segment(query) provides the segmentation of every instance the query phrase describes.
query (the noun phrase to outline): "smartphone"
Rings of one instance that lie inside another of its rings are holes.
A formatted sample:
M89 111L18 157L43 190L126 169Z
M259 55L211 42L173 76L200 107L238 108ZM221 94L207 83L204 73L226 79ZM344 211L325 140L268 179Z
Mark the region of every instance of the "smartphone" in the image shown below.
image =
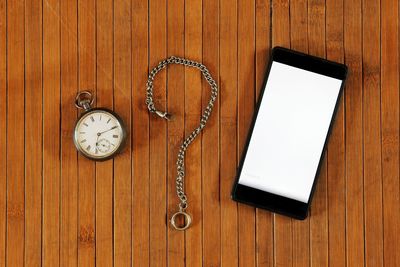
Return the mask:
M298 219L303 219L307 216L324 153L347 75L347 66L280 47L275 47L272 52L271 60L268 66L249 134L239 166L232 192L232 196L234 200Z

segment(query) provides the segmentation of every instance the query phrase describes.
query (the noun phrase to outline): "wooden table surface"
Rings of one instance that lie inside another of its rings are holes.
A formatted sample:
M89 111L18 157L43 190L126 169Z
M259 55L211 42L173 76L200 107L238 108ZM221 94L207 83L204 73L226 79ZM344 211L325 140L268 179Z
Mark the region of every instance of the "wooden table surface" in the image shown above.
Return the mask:
M179 266L364 266L400 266L399 103L399 4L397 0L302 0L294 1L284 0L151 0L147 1L77 0L0 0L0 266ZM326 155L309 218L304 221L294 220L230 201L230 191L271 49L276 44L348 64L350 74ZM185 232L173 231L165 221L176 211L175 178L176 155L182 139L198 124L201 111L209 97L209 87L195 70L173 66L157 75L155 87L156 104L175 114L175 119L169 123L148 114L145 104L145 86L148 70L162 59L171 55L183 56L204 62L218 82L220 93L209 124L187 153L187 175L186 188L194 226ZM97 106L112 108L123 117L130 132L125 151L113 160L95 163L77 155L71 135L78 113L73 103L77 90L90 89L96 93Z

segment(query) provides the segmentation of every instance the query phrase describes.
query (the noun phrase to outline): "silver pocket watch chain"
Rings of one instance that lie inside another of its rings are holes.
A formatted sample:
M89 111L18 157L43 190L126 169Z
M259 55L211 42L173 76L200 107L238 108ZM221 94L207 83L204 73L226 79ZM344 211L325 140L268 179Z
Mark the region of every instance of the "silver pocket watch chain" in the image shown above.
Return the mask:
M190 67L196 68L202 72L203 76L210 86L211 88L211 97L201 117L199 126L192 131L190 135L186 137L186 138L180 147L177 158L177 168L176 187L177 195L180 201L178 205L179 211L172 216L170 221L173 228L177 230L185 230L191 225L191 216L186 211L188 206L187 201L187 197L184 190L184 186L185 168L184 164L185 160L185 153L188 147L200 133L205 126L211 114L215 100L217 99L218 91L218 86L206 67L202 63L182 58L172 56L162 61L154 68L150 72L146 86L147 90L146 104L150 112L156 114L160 117L170 121L171 115L166 112L161 111L156 108L153 101L153 82L156 74L170 64L179 64ZM176 225L176 218L179 216L184 216L185 220L183 226Z

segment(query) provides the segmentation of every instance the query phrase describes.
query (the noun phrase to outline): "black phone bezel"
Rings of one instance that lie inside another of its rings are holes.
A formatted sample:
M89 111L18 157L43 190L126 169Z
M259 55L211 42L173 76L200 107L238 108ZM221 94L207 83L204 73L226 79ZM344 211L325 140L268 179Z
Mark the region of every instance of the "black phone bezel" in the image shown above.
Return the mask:
M259 100L255 108L254 114L244 149L239 164L236 177L232 191L231 196L233 200L284 215L297 219L306 219L315 189L316 182L320 172L321 164L325 154L326 148L339 105L344 88L348 70L346 65L313 56L296 51L281 47L273 47L272 54L269 63L267 66L262 87L260 93ZM253 131L258 113L261 104L272 63L274 61L282 63L299 68L334 78L342 80L341 88L338 95L333 114L331 118L330 124L314 179L310 196L307 203L302 202L243 185L238 183L239 179L246 156L249 144Z

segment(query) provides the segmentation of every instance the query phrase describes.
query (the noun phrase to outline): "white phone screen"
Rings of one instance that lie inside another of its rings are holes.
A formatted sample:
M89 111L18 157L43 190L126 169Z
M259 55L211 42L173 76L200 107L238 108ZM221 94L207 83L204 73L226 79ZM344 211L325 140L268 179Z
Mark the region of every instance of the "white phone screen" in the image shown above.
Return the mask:
M239 179L239 184L307 203L309 198L330 124L343 80L337 79L274 61L273 60L269 75L243 166Z

